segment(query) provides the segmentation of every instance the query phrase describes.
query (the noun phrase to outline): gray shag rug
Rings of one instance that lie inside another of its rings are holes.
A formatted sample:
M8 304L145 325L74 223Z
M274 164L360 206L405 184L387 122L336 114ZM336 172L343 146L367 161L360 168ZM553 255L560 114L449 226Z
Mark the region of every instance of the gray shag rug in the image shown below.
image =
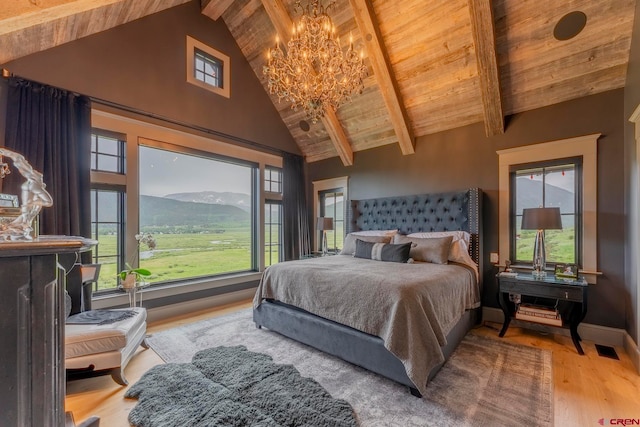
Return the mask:
M352 409L346 401L334 398L313 379L303 377L293 366L275 364L270 356L248 351L244 346L224 347L223 346L200 351L195 354L191 363L171 363L154 367L126 392L125 397L138 399L138 403L128 416L132 425L141 427L162 426L258 426L267 427L292 426L345 427L357 426Z
M469 332L449 360L427 387L427 394L421 399L410 396L407 387L265 329L257 329L252 320L252 313L249 309L153 334L147 341L153 350L166 362L188 363L196 352L210 347L243 345L250 351L267 354L278 364L291 364L305 377L313 378L335 398L344 400L351 405L361 426L545 426L553 426L553 387L551 351L510 344L497 338L486 338ZM188 401L196 397L190 395L183 398Z

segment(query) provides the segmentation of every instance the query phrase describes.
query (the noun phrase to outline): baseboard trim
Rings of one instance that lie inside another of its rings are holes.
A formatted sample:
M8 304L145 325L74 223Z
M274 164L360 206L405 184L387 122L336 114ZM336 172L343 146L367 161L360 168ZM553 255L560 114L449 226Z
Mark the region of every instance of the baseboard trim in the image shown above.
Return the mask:
M624 347L625 351L630 358L638 374L640 375L640 347L625 330L624 337Z
M614 328L604 326L585 323L581 323L578 328L578 332L582 338L599 344L622 347L626 350L625 339L626 330L622 329ZM562 328L528 322L518 322L518 326L538 331L566 336L570 336L569 330ZM504 315L501 309L490 307L483 307L483 321L489 321L502 324L504 320Z
M256 291L255 287L247 289L208 297L154 308L147 309L147 322L153 322L163 320L173 317L187 314L219 306L248 300L252 299Z

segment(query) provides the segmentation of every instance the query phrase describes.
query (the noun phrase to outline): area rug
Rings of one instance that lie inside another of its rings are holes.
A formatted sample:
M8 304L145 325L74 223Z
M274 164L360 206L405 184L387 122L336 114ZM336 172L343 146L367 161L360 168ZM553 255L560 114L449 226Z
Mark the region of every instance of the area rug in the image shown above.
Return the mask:
M156 366L144 374L142 378L126 392L125 397L138 399L138 403L129 414L129 422L135 427L170 426L252 426L273 427L284 426L355 427L356 423L352 409L346 401L332 398L315 380L303 377L292 365L274 364L270 356L249 351L243 346L225 347L221 346L196 352L191 363L172 363Z
M250 351L267 354L278 364L291 364L305 377L313 378L335 398L347 401L355 412L358 423L362 426L547 426L553 424L553 395L551 351L510 344L496 339L483 337L470 332L463 340L449 360L428 385L426 395L421 399L411 396L406 387L392 381L270 331L255 328L250 309L153 334L147 341L165 362L188 363L197 351L213 347L243 345Z

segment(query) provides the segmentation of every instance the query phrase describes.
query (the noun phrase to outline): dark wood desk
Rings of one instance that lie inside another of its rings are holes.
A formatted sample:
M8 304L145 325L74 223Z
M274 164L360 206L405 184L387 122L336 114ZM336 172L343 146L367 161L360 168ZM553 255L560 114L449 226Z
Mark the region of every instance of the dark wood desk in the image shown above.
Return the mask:
M569 328L572 340L579 354L584 356L584 352L580 344L581 338L578 333L577 329L587 313L587 296L588 284L582 277L576 281L557 278L553 275L549 275L544 278L533 278L531 274L519 274L515 277L509 277L498 274L497 278L499 286L498 297L498 302L504 314L504 324L499 334L500 338L504 336L515 313L516 305L509 301L508 294L518 294L522 297L536 297L548 300L556 300L562 307L561 312L563 319L563 327Z

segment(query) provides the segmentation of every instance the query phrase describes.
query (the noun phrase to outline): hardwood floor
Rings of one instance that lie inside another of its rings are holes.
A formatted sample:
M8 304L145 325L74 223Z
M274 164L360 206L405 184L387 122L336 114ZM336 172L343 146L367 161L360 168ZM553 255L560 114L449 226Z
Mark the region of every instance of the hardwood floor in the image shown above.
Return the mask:
M606 426L609 419L640 419L640 377L623 349L616 347L620 360L609 359L598 355L593 342L586 341L582 344L586 355L579 357L569 337L540 333L511 326L503 340L510 342L551 350L553 355L555 426L597 426L599 419L604 418ZM101 426L115 427L128 426L127 415L137 401L123 398L126 387L118 386L109 375L68 382L67 387L66 410L72 411L77 424L92 415L101 417ZM151 324L148 329L150 334L208 318L223 315L252 305L249 301L220 307ZM149 368L163 362L153 351L140 349L126 368L126 376L130 384L134 384ZM475 332L490 337L497 337L499 325L489 323L478 328Z

